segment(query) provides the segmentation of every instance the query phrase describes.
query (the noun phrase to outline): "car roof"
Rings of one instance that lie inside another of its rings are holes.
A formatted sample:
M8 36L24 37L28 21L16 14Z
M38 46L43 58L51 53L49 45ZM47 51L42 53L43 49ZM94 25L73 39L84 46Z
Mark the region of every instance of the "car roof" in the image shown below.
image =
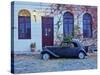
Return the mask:
M72 42L81 42L77 39L72 39Z
M72 43L75 43L79 46L83 46L81 42L80 44L80 41L77 39L72 39ZM69 43L67 42L63 41L65 42L63 43Z

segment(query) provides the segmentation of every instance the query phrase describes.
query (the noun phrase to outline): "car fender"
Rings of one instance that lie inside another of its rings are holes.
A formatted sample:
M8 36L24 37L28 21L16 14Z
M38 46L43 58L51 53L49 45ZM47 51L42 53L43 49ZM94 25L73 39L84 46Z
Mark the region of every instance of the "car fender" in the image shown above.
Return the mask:
M87 54L85 50L81 50L78 52L83 52L87 57Z
M49 50L50 49L45 48L45 50L41 52L41 54L46 53L48 53L56 57L60 57L60 56L56 54Z

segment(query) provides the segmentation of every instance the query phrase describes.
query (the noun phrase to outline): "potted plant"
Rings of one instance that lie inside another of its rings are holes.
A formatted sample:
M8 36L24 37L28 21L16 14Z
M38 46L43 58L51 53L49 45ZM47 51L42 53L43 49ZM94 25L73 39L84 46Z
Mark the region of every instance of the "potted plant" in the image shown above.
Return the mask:
M68 43L67 46L67 47L71 47L72 37L73 36L65 36L64 39L64 41Z
M32 52L34 52L36 48L36 43L31 43L30 46Z
M64 41L70 43L72 40L72 36L65 36L64 39Z

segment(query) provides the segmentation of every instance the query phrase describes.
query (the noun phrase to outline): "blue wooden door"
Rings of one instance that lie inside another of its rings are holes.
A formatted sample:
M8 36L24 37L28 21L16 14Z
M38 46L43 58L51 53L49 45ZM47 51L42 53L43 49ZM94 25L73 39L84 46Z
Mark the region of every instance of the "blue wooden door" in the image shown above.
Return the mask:
M86 38L92 37L92 18L90 14L87 13L83 15L83 37Z
M74 30L74 18L72 13L68 12L66 12L65 14L64 12L63 19L63 29L64 35L68 36L71 35L72 37Z
M42 47L48 46L52 46L53 44L53 33L54 31L53 26L54 22L53 21L53 17L42 17Z

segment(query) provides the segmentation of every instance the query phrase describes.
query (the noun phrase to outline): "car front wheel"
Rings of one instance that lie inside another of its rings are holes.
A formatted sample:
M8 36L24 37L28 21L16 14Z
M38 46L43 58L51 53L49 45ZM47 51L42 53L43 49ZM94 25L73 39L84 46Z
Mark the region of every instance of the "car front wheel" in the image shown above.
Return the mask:
M50 55L47 53L43 53L42 55L42 59L45 60L46 60L50 59Z
M80 59L84 59L85 57L85 53L83 52L79 52L78 57Z

